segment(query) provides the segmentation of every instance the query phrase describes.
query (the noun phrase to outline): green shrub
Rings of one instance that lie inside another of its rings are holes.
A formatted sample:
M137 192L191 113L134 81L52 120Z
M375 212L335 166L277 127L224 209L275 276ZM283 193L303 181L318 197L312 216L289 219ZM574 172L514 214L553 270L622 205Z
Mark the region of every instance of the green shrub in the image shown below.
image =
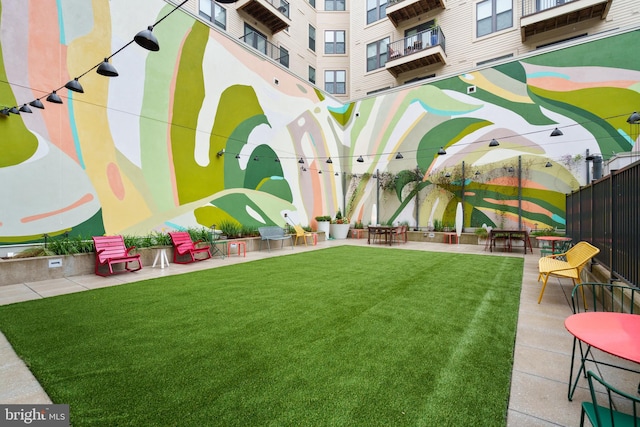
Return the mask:
M220 222L218 227L222 232L222 233L228 237L240 237L242 230L242 226L236 221L224 220Z

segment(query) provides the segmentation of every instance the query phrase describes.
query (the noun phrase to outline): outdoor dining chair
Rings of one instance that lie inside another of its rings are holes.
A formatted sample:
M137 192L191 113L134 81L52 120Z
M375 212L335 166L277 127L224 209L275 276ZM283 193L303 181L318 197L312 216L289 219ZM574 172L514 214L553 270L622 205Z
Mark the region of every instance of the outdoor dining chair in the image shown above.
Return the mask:
M314 242L314 233L305 231L300 225L293 225L296 235L295 233L295 238L294 245L297 245L299 239L303 239L305 246L307 246L307 239L310 238L312 243Z
M582 403L580 426L584 427L585 416L588 418L592 426L597 427L632 427L640 427L640 397L631 395L619 390L606 382L590 370L587 374L591 399L591 401L586 401ZM624 413L621 408L626 408Z

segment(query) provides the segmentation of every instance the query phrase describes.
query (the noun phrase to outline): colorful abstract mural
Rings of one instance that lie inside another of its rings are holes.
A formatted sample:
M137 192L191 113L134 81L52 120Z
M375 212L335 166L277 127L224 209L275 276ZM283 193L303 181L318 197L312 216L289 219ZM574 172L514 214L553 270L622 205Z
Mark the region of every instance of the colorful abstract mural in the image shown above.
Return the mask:
M354 222L402 222L421 228L438 221L453 223L457 202L465 203L465 226L514 226L520 218L530 228L564 227L564 196L586 182L584 155L587 149L608 159L617 153L637 151L638 132L624 121L640 104L640 64L629 56L626 47L637 41L637 32L619 34L417 86L412 85L345 104L339 102L264 57L240 46L237 41L179 11L153 30L162 45L158 53L127 44L143 23L166 15L173 7L160 0L145 1L133 10L125 0L61 1L1 1L0 6L0 103L6 106L22 105L56 90L63 100L62 106L44 102L46 108L25 114L0 117L0 244L29 243L54 235L146 234L155 230L207 227L229 220L248 227L285 224L284 214L301 225L315 225L314 217L342 212ZM109 78L94 73L95 65L123 46L127 47L110 59L120 76ZM65 90L64 83L78 76L85 93ZM562 129L563 136L549 137L554 128ZM492 138L500 142L498 147L488 147Z

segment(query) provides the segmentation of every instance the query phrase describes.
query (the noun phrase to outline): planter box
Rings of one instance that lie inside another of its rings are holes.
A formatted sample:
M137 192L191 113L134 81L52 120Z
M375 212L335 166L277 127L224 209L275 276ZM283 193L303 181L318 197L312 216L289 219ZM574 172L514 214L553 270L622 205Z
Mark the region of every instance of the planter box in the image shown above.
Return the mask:
M330 224L330 229L329 233L331 238L338 239L346 239L348 235L350 227L350 226L349 222L345 224Z
M93 274L95 265L95 253L73 255L24 258L16 258L0 260L0 275L2 279L1 285L35 282L38 281L62 278L78 275Z
M444 243L448 242L444 232L426 231L408 231L407 234L408 241L425 242ZM459 244L467 244L478 245L479 241L478 236L474 233L463 233L460 235Z
M318 233L324 233L325 237L329 238L330 232L330 222L328 221L318 221L317 224L317 229Z

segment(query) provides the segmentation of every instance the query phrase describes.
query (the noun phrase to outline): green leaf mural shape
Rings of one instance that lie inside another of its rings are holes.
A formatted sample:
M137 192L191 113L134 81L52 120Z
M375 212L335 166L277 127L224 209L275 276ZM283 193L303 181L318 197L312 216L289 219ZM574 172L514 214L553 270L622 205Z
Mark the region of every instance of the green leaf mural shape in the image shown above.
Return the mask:
M431 164L438 150L441 146L446 147L456 142L466 135L482 127L490 125L489 121L473 118L459 118L455 119L451 119L436 126L424 135L419 144L417 155L417 161L418 165L422 170L426 170Z
M629 143L616 129L628 127L626 123L627 114L607 120L601 117L612 117L611 112L618 112L618 105L640 105L640 94L632 90L616 88L593 88L564 92L554 92L531 87L531 93L536 102L553 111L571 118L579 123L596 137L601 153L608 156L615 152L629 151L631 147Z
M272 180L278 180L287 185L287 190L283 192L282 188L278 188L278 197L283 196L290 201L292 200L292 194L286 183L283 179L283 172L280 163L275 161L277 157L276 153L268 145L259 145L253 152L248 164L245 179L245 188L269 192L269 189L273 189L278 186L266 184Z
M226 218L231 218L245 226L254 226L273 225L284 226L284 219L281 213L286 210L293 211L297 209L289 202L283 199L264 192L246 189L233 189L217 193L215 198L210 201L211 205L195 209L195 214L199 223L209 226Z
M0 127L2 136L0 139L0 152L3 154L0 157L0 167L6 167L18 164L30 158L36 151L38 144L37 138L30 132L26 128L22 119L13 115L9 117L0 117ZM11 85L4 84L0 86L0 97L4 102L11 103L15 105L16 101L11 90ZM8 81L5 68L3 52L0 45L0 79L4 82ZM0 19L2 14L1 3L0 5Z

